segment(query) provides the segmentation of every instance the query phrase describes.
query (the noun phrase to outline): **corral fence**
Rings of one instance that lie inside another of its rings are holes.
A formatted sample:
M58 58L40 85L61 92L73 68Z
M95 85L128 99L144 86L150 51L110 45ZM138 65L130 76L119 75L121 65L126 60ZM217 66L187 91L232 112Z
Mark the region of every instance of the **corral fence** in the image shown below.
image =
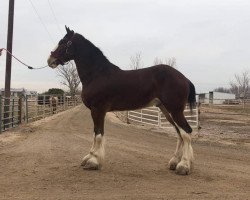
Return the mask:
M115 112L115 115L121 120L126 123L130 123L134 124L143 125L155 126L161 128L171 128L173 127L168 121L165 116L158 107L152 106L154 107L149 107L142 109L130 111L119 112ZM185 111L184 109L184 114L188 122L192 128L198 128L199 126L199 106L196 106L191 112L188 106L187 105Z
M13 97L7 98L0 95L0 133L7 130L11 128L17 127L20 123L26 123L38 120L57 113L71 108L76 106L81 103L81 99L79 96L73 97L66 96L50 95L45 95L18 97Z

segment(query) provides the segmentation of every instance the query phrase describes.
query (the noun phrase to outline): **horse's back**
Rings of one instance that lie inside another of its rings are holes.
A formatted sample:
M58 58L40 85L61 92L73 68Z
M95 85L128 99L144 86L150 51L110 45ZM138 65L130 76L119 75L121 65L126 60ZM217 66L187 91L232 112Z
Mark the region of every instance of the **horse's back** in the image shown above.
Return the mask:
M126 70L128 71L120 70L112 73L108 76L101 76L96 78L85 90L83 88L83 100L86 106L89 107L93 106L98 107L108 107L108 110L123 110L140 108L145 106L155 98L162 99L169 98L167 99L171 100L177 97L186 90L186 80L185 76L175 69L169 66L165 65L152 66L152 67L135 70ZM186 94L182 95L186 97Z

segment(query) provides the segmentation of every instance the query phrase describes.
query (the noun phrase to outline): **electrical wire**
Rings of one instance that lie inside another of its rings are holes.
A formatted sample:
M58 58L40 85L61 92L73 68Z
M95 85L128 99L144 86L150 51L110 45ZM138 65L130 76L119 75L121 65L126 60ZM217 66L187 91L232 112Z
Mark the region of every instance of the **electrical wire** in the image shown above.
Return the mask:
M61 28L60 30L60 25L59 24L56 16L52 5L50 1L51 0L48 0L48 2L51 12L56 24L58 29L61 34L62 35L63 35L62 32Z
M53 39L53 38L48 30L47 26L46 26L38 12L36 8L32 2L33 1L29 0L30 4L31 4L33 9L38 17L41 23L48 34L53 44L55 43Z

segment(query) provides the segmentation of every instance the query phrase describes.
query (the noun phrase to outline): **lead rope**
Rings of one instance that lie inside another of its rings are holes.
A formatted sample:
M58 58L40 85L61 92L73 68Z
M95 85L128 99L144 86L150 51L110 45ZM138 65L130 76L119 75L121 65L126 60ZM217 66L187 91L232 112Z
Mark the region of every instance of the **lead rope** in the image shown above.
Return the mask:
M39 70L37 69L42 69L48 67L48 65L40 67L33 67L29 65L26 64L13 55L13 54L6 49L4 48L0 48L0 57L2 55L2 51L5 50L7 54L8 53L9 54L19 62L30 69Z

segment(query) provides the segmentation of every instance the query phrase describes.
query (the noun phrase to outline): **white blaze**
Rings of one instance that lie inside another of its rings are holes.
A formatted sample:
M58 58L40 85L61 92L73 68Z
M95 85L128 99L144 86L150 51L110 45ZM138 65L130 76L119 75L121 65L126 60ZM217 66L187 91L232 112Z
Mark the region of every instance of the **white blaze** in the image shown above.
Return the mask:
M55 68L59 65L55 63L56 59L57 58L54 58L51 54L47 60L48 65L52 68ZM52 52L56 51L59 46L57 44L56 46L52 51Z

